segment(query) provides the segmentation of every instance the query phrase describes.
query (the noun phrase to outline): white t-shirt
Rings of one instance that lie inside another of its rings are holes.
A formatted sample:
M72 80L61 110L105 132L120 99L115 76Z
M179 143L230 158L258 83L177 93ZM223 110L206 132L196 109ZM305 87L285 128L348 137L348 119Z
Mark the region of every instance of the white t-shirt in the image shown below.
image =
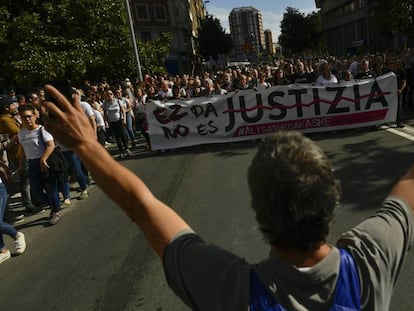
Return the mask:
M22 145L27 159L38 159L42 156L45 151L46 147L45 143L53 140L53 136L41 126L40 126L35 129L29 130L23 127L18 133L18 139L20 144ZM43 128L41 132L40 131L41 128Z
M114 99L111 101L106 101L104 104L104 109L106 113L108 120L108 122L116 122L122 119L121 112L120 104L118 100L119 99Z
M90 117L94 115L93 109L92 109L91 105L87 102L81 101L80 103L83 110L88 117Z
M333 83L338 83L338 81L335 75L331 74L331 76L329 80L326 79L321 75L317 78L316 83L318 85L323 85Z
M128 99L124 97L120 98L122 99L118 99L122 105L125 111L127 110L130 103L129 101L128 103ZM133 113L131 109L130 111L126 113L126 115L131 114L129 115L133 116Z
M101 127L105 128L105 124L104 119L101 113L98 111L94 109L93 110L95 116L96 124L98 128Z

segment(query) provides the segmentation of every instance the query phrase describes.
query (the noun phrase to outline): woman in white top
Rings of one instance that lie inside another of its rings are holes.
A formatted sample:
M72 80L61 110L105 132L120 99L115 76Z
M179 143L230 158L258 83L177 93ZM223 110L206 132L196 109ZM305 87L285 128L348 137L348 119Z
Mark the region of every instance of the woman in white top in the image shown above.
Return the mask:
M97 95L95 92L91 91L88 93L88 97L87 101L90 105L94 113L95 117L97 132L97 139L102 146L105 146L106 136L106 131L105 133L106 125L104 118L104 111L101 105L97 100Z
M57 186L58 178L47 173L49 166L47 162L55 147L53 136L40 125L36 123L36 118L37 114L35 107L31 105L19 106L19 112L23 123L23 127L18 133L18 138L19 142L23 147L23 155L20 160L20 166L22 166L27 158L29 167L28 172L32 198L36 202L48 202L51 208L51 212L49 221L51 225L55 224L61 219L60 210L60 203Z
M338 81L335 75L331 73L329 66L329 65L326 60L322 60L319 65L319 70L320 74L316 81L316 85L323 85L327 84L338 83Z
M118 99L115 98L113 90L107 90L108 99L104 103L103 107L105 114L105 120L109 123L109 127L112 133L116 140L120 155L120 159L121 158L132 155L128 147L128 142L125 131L126 121L126 115L125 110L123 106Z
M134 117L132 109L132 105L129 99L123 96L122 91L123 90L119 89L115 91L115 95L116 99L120 102L123 107L125 111L126 122L125 125L124 129L127 137L130 142L131 146L131 148L135 148L135 135L133 129L133 119Z

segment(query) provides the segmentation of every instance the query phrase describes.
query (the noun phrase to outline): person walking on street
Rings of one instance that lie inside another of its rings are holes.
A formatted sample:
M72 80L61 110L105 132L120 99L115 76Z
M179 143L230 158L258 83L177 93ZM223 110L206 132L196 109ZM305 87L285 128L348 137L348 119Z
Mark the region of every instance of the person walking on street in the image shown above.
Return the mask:
M0 100L0 133L8 135L8 140L2 144L7 151L7 155L9 164L9 168L13 171L17 170L20 164L20 158L23 152L21 144L18 143L17 135L22 126L20 118L17 118L18 112L18 104L13 101L11 97L6 97ZM43 211L43 207L37 207L32 203L28 178L28 166L26 161L19 174L19 191L20 189L22 203L25 208L27 213L32 214Z
M396 124L398 128L403 128L406 126L403 122L403 93L407 85L406 72L403 70L401 61L397 59L390 58L388 62L387 67L383 73L392 72L396 75L397 79L397 109Z
M388 310L401 269L414 240L414 164L393 187L378 210L370 217L343 234L335 245L329 244L327 238L335 210L339 205L341 191L340 184L326 155L316 143L295 131L279 131L265 139L261 144L248 169L248 182L251 195L251 203L260 229L270 248L270 256L255 264L249 264L241 257L221 248L207 243L170 207L156 198L140 178L112 158L96 140L92 130L83 131L88 121L80 109L79 98L75 97L73 104L49 84L44 87L57 101L57 105L46 101L43 105L53 116L45 119L46 128L61 142L76 152L88 168L97 184L139 227L154 250L162 259L167 282L177 296L193 310Z
M120 155L120 158L124 158L127 156L131 156L132 154L128 148L128 142L125 131L124 127L126 126L126 115L124 107L120 103L118 99L114 95L115 90L107 90L108 99L104 103L103 107L105 115L105 119L109 124L110 129L116 140L116 141Z
M123 108L125 112L125 116L126 120L124 130L130 144L131 148L135 148L136 147L135 140L135 136L133 128L133 122L134 116L133 114L131 100L125 97L123 97L121 88L115 91L115 96L118 101Z
M18 141L22 144L24 152L21 158L19 172L24 164L27 157L29 168L28 174L29 176L29 181L33 196L37 202L46 202L50 205L51 211L49 220L49 224L53 225L60 221L61 217L60 212L60 203L57 185L58 178L49 173L49 166L47 162L55 147L53 136L36 122L36 114L34 106L29 105L19 107L19 111L24 127L18 132Z

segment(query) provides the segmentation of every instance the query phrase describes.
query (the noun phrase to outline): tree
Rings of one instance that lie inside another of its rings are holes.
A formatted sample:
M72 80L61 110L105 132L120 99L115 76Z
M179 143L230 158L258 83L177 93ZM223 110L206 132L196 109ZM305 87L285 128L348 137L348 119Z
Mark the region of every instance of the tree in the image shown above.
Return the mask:
M103 0L98 1L76 0L35 0L31 1L21 0L14 0L0 7L0 66L4 78L19 82L21 87L31 87L42 83L50 79L65 78L78 82L86 76L93 78L97 78L103 75L110 77L120 77L129 76L133 71L134 63L129 32L126 22L125 11L121 1Z
M160 37L155 40L149 41L142 41L138 40L137 43L138 47L141 66L143 72L147 72L153 74L160 74L162 75L166 73L166 69L164 65L166 56L168 55L170 48L170 44L173 36L169 33L163 33Z
M376 26L380 28L384 34L393 34L408 35L414 33L414 0L377 0L373 2L373 10L376 14L375 13Z
M217 60L219 54L226 54L230 52L233 47L233 45L230 34L226 34L224 30L221 25L219 20L211 15L208 15L201 23L200 29L198 31L198 44L200 53L205 59L209 59L210 56Z
M319 51L324 50L326 49L326 45L324 39L321 27L321 24L319 15L317 12L313 12L309 14L305 17L305 18L306 29L308 29L307 35L308 49L314 51Z
M322 44L322 35L319 17L316 11L306 16L297 9L288 6L281 22L281 34L279 37L279 43L283 48L284 52L288 54L295 54L303 52L307 50L318 50Z

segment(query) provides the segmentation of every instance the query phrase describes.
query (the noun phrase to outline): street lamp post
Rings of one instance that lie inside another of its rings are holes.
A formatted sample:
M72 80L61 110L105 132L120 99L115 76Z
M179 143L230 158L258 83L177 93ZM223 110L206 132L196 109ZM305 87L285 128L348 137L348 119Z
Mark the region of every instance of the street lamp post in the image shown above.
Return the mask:
M209 16L207 8L207 4L211 1L209 0L205 0L207 1L204 1L205 15L208 17Z
M139 81L143 82L143 79L140 62L138 51L137 43L136 42L135 33L133 25L131 12L130 7L129 0L125 0L125 6L127 10L127 15L130 31L132 42L133 47L137 64L137 73Z

